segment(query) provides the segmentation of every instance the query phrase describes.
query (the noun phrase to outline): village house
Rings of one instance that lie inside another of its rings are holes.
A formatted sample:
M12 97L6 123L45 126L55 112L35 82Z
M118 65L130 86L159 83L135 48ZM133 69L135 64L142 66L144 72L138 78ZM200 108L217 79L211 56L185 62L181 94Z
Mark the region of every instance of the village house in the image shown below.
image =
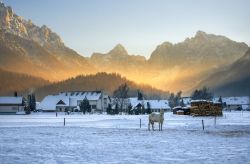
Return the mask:
M162 109L166 112L171 110L170 106L169 105L168 100L138 100L138 98L137 97L133 97L128 99L130 104L132 105L132 110L135 110L133 109L144 107L144 109L147 109L149 105L152 112L160 112L161 108Z
M24 103L24 98L22 97L0 97L0 114L16 114L24 112L25 102Z
M222 97L222 102L224 106L228 110L249 110L250 103L250 99L249 96L242 96L240 97ZM218 102L219 101L219 97L213 99L214 102Z
M43 112L64 112L65 110L74 111L78 111L80 110L79 106L81 102L85 99L87 99L88 100L91 107L91 111L94 112L105 112L110 101L108 95L105 94L101 91L73 91L69 92L62 92L56 95L49 95L47 96L41 101L40 106Z
M249 110L250 108L250 100L249 96L239 96L237 97L222 97L222 103L225 109L230 110ZM191 102L192 98L190 97L182 97L181 102L183 99L183 102L186 107L190 107L191 106ZM219 97L215 97L217 98L213 98L213 102L215 103L219 103Z

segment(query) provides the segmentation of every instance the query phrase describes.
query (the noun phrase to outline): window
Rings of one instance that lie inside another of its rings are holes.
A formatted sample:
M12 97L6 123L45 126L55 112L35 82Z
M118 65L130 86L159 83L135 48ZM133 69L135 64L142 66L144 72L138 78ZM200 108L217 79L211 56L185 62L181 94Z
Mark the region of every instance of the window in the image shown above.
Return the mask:
M96 109L96 105L91 105L92 110L93 109Z

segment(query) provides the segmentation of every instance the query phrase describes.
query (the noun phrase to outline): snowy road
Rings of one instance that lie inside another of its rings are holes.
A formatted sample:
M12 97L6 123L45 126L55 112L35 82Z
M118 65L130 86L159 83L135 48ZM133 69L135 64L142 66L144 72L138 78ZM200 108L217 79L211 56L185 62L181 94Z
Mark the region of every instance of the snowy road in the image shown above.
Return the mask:
M250 163L250 113L233 112L231 113L225 113L223 117L217 118L215 127L214 118L207 118L183 116L175 116L169 113L166 114L166 124L164 124L164 131L147 131L147 116L123 116L89 115L85 116L79 115L74 115L66 116L66 126L64 128L62 120L65 116L60 114L58 118L51 114L39 114L19 116L0 116L0 164L11 163L107 163L206 163ZM205 132L201 127L201 119L204 119L205 125ZM139 119L142 118L142 129L139 128Z

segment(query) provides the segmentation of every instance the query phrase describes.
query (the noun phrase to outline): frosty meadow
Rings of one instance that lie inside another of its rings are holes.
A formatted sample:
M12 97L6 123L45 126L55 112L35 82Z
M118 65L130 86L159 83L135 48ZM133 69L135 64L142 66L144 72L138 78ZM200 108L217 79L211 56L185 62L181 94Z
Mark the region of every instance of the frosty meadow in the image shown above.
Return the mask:
M163 125L163 131L147 131L148 117L145 115L117 115L113 116L107 115L78 115L80 114L66 115L60 112L56 118L55 113L38 113L30 115L0 115L0 136L1 138L0 143L1 147L0 152L0 162L4 164L7 163L249 163L250 121L250 112L224 112L224 116L218 118L215 126L213 117L200 117L178 116L168 112L165 115L165 121ZM205 125L205 129L203 132L201 122L203 118ZM139 127L139 119L142 119L142 128ZM63 118L66 118L66 125L63 127Z

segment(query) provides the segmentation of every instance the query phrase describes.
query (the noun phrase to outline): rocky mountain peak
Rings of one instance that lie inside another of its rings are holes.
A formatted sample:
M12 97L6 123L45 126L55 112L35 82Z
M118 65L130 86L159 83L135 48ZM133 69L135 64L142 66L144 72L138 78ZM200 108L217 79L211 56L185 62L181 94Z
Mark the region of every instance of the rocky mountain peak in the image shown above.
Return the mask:
M195 37L203 37L209 34L206 33L206 32L198 30L195 35Z
M194 36L190 38L186 39L185 39L184 43L188 43L195 42L197 44L204 43L202 42L207 42L209 40L213 40L218 38L218 36L211 34L209 34L203 31L199 30L198 30Z
M64 45L60 37L55 33L54 33L46 26L39 27L35 25L29 20L28 21L19 16L15 14L11 7L3 5L5 4L1 2L0 3L0 20L1 18L0 25L0 30L19 36L26 39L35 41L36 42L42 46L46 45L50 45L50 47L60 47Z
M172 47L174 45L170 42L167 41L163 43L159 46L168 47Z
M186 63L193 63L190 65L201 65L203 62L208 68L211 67L217 68L218 67L225 64L229 64L235 61L245 54L244 53L248 50L248 46L244 43L235 42L224 36L211 34L208 34L202 31L197 31L195 36L190 38L185 39L185 41L176 44L172 44L168 42L165 42L158 46L153 52L149 60L154 65L159 66L159 63L161 63L161 67L165 67L167 66L171 67L180 65L184 65ZM185 61L185 63L182 62Z
M11 7L7 7L2 3L0 1L0 13L1 23L0 21L1 28L9 28L10 26L10 21L13 16L13 11Z
M231 40L230 39L226 37L221 35L209 34L205 32L198 30L200 31L197 31L194 37L190 38L191 43L193 41L194 41L198 43L199 43L199 41L203 42L202 41L208 42L206 41L217 43L215 44L220 44L222 42L229 42L233 41Z
M119 55L123 56L128 55L128 53L124 47L123 45L119 44L117 44L109 53L109 54L114 55Z

